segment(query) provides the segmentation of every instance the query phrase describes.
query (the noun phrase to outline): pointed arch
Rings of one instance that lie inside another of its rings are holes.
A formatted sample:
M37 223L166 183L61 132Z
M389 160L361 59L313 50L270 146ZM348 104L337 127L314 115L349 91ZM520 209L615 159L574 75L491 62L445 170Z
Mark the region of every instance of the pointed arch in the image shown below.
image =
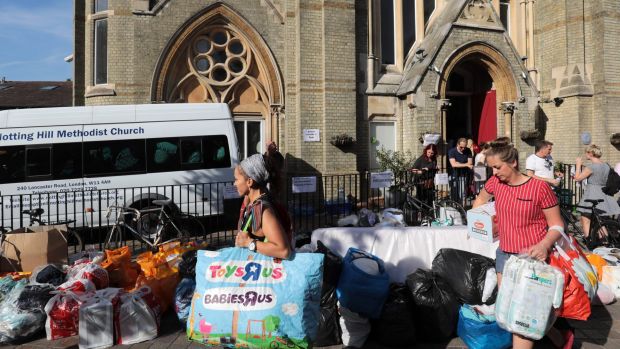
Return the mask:
M449 77L457 65L463 62L471 60L486 70L494 82L498 100L503 101L516 101L519 96L518 86L511 68L511 64L506 57L488 43L480 42L472 42L458 48L447 58L442 67L440 77L437 81L437 91L441 99L446 99L447 84Z
M283 107L283 81L274 56L258 31L238 13L226 4L217 3L207 7L184 23L171 38L160 56L152 81L151 97L154 102L218 102L229 103L233 111L240 101L235 97L245 93L239 90L241 86L250 89L259 98L258 103L262 104L260 110L269 112L273 106ZM263 114L267 120L270 116Z

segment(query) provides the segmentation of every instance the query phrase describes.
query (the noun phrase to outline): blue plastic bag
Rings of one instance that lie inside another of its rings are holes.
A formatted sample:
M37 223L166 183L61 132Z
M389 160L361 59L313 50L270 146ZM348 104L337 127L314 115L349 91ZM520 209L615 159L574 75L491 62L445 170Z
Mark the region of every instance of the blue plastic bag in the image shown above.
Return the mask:
M389 276L385 270L384 263L381 259L367 252L350 247L343 261L343 267L337 289L337 294L340 304L346 308L363 316L375 319L380 317L383 305L387 298L389 293ZM365 264L376 269L376 273L369 273L363 270L356 264L365 258Z
M494 316L484 315L479 314L469 305L464 304L460 310L457 331L458 336L462 339L469 349L503 349L512 347L512 334L498 326L495 320Z
M181 323L185 324L189 316L190 312L192 298L194 294L196 283L194 279L187 278L183 278L177 287L175 293L175 310L178 318Z
M291 260L278 260L241 248L228 248L217 251L198 250L198 260L196 268L196 289L192 298L190 315L187 321L187 335L189 339L211 346L224 347L267 348L281 347L307 348L316 337L320 316L321 285L324 255L317 253L296 253Z

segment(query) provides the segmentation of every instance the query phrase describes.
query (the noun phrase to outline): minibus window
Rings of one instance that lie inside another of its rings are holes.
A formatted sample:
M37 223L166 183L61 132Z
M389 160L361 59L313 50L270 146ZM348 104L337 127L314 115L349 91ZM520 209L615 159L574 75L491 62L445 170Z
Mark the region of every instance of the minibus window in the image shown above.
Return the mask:
M154 172L179 171L179 145L178 147L179 139L177 138L159 138L155 139L147 139L147 166L148 172Z
M27 149L27 177L38 176L47 176L51 175L51 147L47 147L43 148L35 148Z
M54 179L63 179L78 178L82 177L82 143L62 143L53 145L53 175Z
M106 175L119 175L145 172L145 153L144 149L145 145L145 140L123 140L120 141L86 142L84 148L84 167L85 175L95 176Z
M203 163L203 152L202 145L200 137L194 137L192 138L187 138L181 139L181 162L184 169L190 169L201 168Z
M25 175L25 146L12 146L10 147L0 147L0 183L12 183L24 181Z
M227 137L224 135L217 135L215 136L207 136L203 137L204 148L205 156L205 168L223 168L231 166L230 156Z

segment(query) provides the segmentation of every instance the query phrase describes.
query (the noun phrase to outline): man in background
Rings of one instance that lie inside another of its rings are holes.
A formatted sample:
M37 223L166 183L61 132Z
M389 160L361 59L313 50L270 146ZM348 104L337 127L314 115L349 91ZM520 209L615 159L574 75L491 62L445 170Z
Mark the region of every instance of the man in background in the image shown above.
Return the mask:
M535 153L529 156L526 161L526 175L545 181L554 187L558 187L561 181L554 178L554 166L555 164L551 155L553 144L552 142L545 140L541 140L536 143L535 148Z

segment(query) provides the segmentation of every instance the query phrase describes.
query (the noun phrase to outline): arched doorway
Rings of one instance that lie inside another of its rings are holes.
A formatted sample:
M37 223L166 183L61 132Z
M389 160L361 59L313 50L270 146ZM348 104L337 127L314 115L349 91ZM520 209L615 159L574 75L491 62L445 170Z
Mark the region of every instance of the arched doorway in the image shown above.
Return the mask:
M235 11L225 4L217 3L206 8L187 21L170 40L160 57L153 79L152 92L152 100L156 102L176 103L215 102L228 104L233 114L242 158L262 152L266 138L279 142L279 118L283 110L283 82L274 57L260 33Z
M511 116L499 117L499 105L507 103L514 103L518 97L516 80L511 69L511 64L498 50L486 43L480 42L472 42L454 51L446 61L441 72L437 88L443 106L441 114L441 131L446 147L454 145L449 142L455 142L459 137L471 138L477 142L492 140L499 135L513 136L513 121Z
M486 70L472 60L459 62L448 79L446 97L450 102L446 115L446 129L445 140L449 147L453 147L457 139L462 138L471 139L478 144L495 139L497 135L497 121L496 92L493 85L493 81Z

